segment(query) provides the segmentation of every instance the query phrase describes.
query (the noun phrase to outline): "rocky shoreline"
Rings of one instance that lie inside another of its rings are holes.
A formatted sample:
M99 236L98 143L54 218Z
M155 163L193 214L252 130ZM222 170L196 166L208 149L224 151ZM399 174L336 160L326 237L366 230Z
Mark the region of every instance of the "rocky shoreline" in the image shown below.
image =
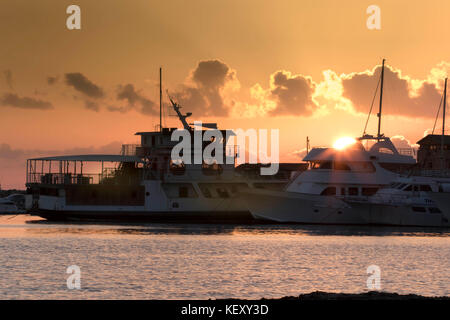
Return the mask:
M450 297L432 297L424 296L413 294L408 294L404 295L396 293L392 293L379 291L373 291L361 293L334 293L318 291L305 294L301 294L298 296L288 296L276 299L263 299L261 300L274 301L290 301L294 300L303 301L328 300L443 300L450 301Z

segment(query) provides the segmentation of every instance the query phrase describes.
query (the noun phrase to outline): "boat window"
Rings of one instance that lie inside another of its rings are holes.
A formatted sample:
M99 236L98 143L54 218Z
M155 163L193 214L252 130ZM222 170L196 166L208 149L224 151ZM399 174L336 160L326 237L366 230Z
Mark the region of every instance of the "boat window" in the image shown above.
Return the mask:
M402 190L406 185L407 184L402 184L404 183L400 184L397 188L397 189Z
M341 195L345 196L346 194L346 189L345 188L341 188Z
M334 162L334 169L336 170L340 170L351 171L351 169L346 163L340 162Z
M366 188L362 188L362 195L367 196L371 196L375 194L378 190L378 188L374 187L368 187Z
M321 163L320 164L319 170L320 169L332 169L332 162L328 161L326 161Z
M353 171L371 172L375 172L376 170L372 162L366 161L360 161L358 162L352 162L352 167Z
M434 214L437 213L442 213L440 209L435 207L432 207L428 208L429 212Z
M352 196L357 196L358 194L358 188L354 187L350 187L349 189L348 187L348 194Z
M419 186L418 185L414 185L413 187L413 191L419 191Z
M321 195L325 195L328 196L332 195L336 195L336 187L328 187L322 191Z
M409 185L407 187L402 190L406 191L412 191L412 187L413 186Z
M320 162L313 162L311 165L311 169L319 169L320 165Z
M423 207L412 207L412 210L416 212L426 212L426 209Z
M430 186L428 185L420 185L420 191L429 192L433 191L432 190Z

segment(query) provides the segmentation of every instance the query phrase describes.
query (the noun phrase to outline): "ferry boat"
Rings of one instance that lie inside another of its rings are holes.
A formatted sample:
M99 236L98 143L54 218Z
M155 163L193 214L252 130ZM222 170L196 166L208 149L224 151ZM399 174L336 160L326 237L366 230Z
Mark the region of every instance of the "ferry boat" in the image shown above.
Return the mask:
M32 197L30 213L52 220L130 220L190 222L253 222L253 218L245 205L238 196L245 189L282 189L289 179L291 172L304 169L303 164L280 164L280 171L274 176L263 176L258 174L260 165L243 165L235 167L237 147L228 145L226 140L223 144L223 154L232 158L231 163L217 164L190 164L171 160L171 150L179 142L170 140L175 128L163 128L160 124L160 130L149 132L138 132L141 143L137 145L123 145L121 154L113 155L88 155L56 156L27 159L27 192ZM182 114L178 104L170 99L172 106L184 128L194 135L213 128L217 128L217 124L206 124L199 131L185 120L192 114ZM232 130L220 130L224 137L233 136ZM97 173L87 172L87 167L96 167ZM209 142L203 142L202 151L208 146ZM191 153L195 152L193 143Z

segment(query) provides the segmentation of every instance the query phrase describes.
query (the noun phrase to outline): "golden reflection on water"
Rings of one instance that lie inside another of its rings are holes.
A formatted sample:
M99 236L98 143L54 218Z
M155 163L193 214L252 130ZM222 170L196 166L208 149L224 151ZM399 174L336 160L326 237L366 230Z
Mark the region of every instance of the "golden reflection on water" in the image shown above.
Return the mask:
M423 228L401 227L359 226L313 225L263 225L203 224L189 224L135 223L89 222L52 222L36 216L24 215L0 215L0 238L52 237L90 237L94 238L123 237L141 235L197 235L274 236L380 236L438 237L450 237L450 232L449 228Z

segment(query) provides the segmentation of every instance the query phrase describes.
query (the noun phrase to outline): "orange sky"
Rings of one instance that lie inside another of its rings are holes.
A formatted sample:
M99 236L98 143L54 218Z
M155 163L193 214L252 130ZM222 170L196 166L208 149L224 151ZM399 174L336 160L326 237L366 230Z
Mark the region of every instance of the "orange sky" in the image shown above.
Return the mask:
M386 77L385 114L382 131L390 136L400 135L414 143L433 125L442 87L441 81L450 66L449 18L450 2L446 0L414 1L375 1L381 9L381 30L368 30L366 26L366 9L374 1L352 0L341 2L333 0L298 1L232 0L157 1L141 0L52 1L4 0L0 13L0 167L0 182L3 188L24 186L24 159L33 154L84 151L114 151L122 143L136 142L135 132L153 130L158 121L153 104L158 102L158 69L161 64L164 69L164 84L193 115L192 119L218 123L223 128L280 128L280 153L282 161L296 161L295 151L304 149L306 135L310 137L313 146L330 145L340 136L360 136L373 96L377 79L376 67L384 56L392 69ZM74 3L81 7L82 30L66 29L66 7ZM168 126L179 126L175 118L166 117ZM376 125L374 116L368 129L375 134ZM80 75L75 80L67 75Z

